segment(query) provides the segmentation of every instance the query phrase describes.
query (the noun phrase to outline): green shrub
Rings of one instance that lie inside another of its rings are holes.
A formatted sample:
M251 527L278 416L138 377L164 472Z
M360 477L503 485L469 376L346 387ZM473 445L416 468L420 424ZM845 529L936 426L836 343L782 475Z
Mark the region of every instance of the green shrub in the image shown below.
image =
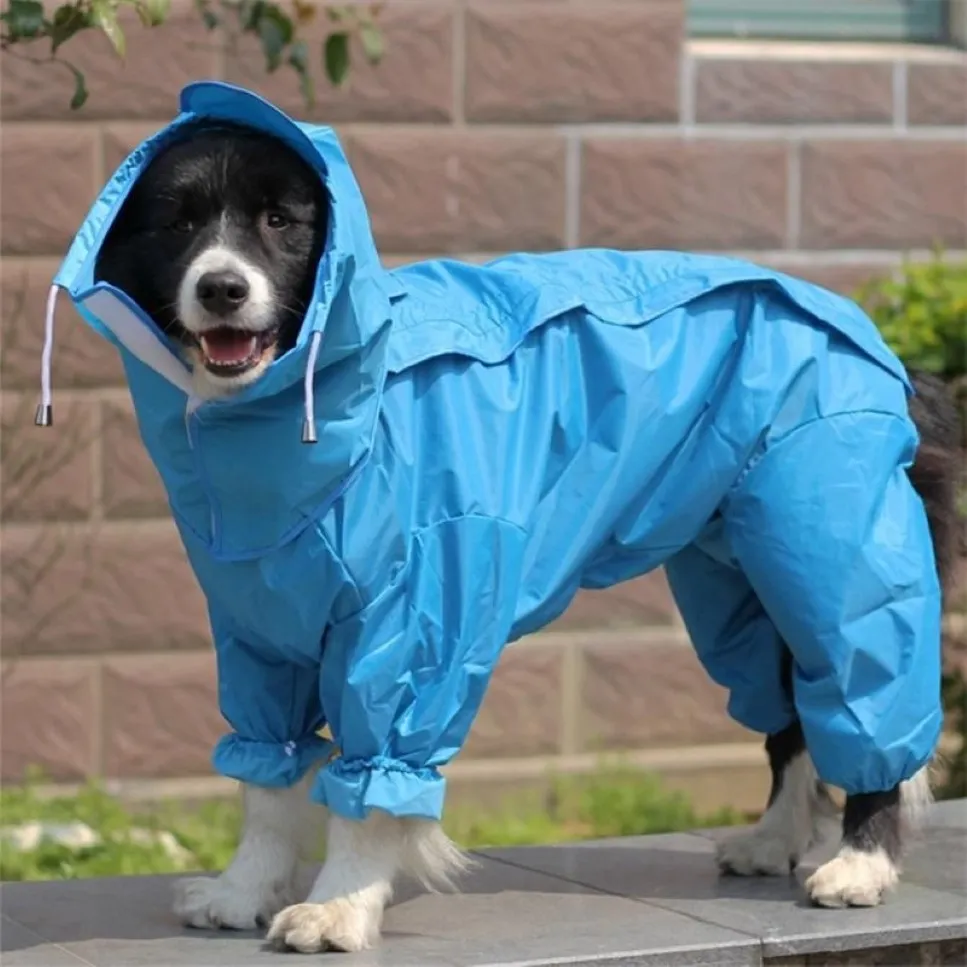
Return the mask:
M859 289L857 298L877 325L885 340L907 366L925 370L952 381L967 374L967 262L949 262L938 250L929 261L907 262L895 278L873 280Z

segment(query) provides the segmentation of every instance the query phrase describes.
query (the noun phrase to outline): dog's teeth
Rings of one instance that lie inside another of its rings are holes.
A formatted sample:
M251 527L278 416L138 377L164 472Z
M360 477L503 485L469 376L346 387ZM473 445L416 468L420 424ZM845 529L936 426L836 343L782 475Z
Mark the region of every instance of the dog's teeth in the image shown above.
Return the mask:
M202 335L200 339L202 349L208 361L217 365L236 365L254 357L258 349L258 337L254 335L250 336L244 336L240 333L227 333L217 330L218 336L214 333Z

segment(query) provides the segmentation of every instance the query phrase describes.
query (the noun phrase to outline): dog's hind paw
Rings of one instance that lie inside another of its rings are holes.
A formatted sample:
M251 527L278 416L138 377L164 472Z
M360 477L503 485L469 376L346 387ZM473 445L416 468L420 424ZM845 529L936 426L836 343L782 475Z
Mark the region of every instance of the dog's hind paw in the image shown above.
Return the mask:
M286 883L247 883L224 875L217 877L200 877L183 880L177 883L175 889L174 913L185 926L204 929L229 929L248 930L267 926L277 912L292 902L291 887Z
M794 847L789 843L789 838L776 831L753 828L752 830L732 835L718 843L716 859L722 873L740 876L788 876L798 861Z
M845 847L834 858L820 867L806 880L805 887L811 901L818 906L837 908L850 906L861 907L871 907L880 904L885 894L896 885L898 878L896 866L883 849L867 852Z
M268 933L268 939L277 949L311 953L328 951L355 952L369 948L375 944L379 935L379 917L373 917L373 910L347 899L338 898L322 903L302 903L288 907L275 917Z

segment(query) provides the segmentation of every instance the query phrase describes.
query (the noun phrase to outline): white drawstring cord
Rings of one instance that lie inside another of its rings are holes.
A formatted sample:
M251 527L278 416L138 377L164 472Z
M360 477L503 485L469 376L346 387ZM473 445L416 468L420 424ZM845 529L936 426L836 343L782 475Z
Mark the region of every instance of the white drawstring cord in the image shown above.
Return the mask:
M59 287L52 285L47 298L45 322L45 333L41 364L41 401L37 408L35 416L35 424L39 426L51 426L53 421L52 410L52 389L51 384L53 344L54 340L54 320Z
M314 330L311 336L304 379L304 394L305 414L302 433L302 442L308 444L315 444L318 440L315 421L314 406L314 371L321 343L322 330Z
M52 286L48 295L45 322L45 334L41 365L41 401L37 408L35 416L35 424L39 426L51 426L53 421L52 408L52 389L51 382L55 311L59 290L57 286ZM311 337L304 380L305 415L302 434L302 442L314 444L318 441L314 412L314 372L321 344L322 334L321 330L315 330Z

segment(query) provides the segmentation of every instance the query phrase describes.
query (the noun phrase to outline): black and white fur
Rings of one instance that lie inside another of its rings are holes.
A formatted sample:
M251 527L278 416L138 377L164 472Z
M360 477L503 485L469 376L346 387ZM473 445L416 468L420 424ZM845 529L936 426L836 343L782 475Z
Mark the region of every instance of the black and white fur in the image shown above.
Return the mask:
M234 393L257 380L275 358L294 346L314 285L316 269L325 245L329 212L327 192L312 168L284 144L246 128L221 123L216 126L186 128L150 162L133 187L102 248L96 270L99 281L109 282L132 297L177 345L191 368L195 394L203 400ZM222 337L248 336L252 353L236 362L220 362L211 353Z
M136 184L103 248L97 274L127 292L183 350L199 398L211 398L234 392L258 379L270 362L294 344L313 285L315 271L327 237L328 203L325 190L309 167L281 143L251 131L220 125L185 135L159 153ZM245 819L241 843L229 867L219 877L189 879L179 884L174 909L185 924L202 928L250 928L269 924L268 938L280 949L357 951L375 944L396 877L404 873L431 885L448 883L468 862L435 822L395 818L377 811L363 821L329 817L326 860L307 897L297 896L296 868L323 810L308 803L306 781L290 789L244 788ZM896 881L907 816L913 817L930 796L925 772L894 790L847 799L840 853L806 882L810 897L824 906L876 904ZM724 842L718 855L722 869L739 874L786 874L812 841L818 820L829 808L829 798L812 767L799 724L795 723L765 742L774 780L767 810L753 830ZM912 406L925 443L912 478L927 505L942 564L953 523L953 442L946 423L951 405L943 386L919 377L923 401ZM258 337L251 354L228 368L206 354L206 340L225 339L227 328Z

